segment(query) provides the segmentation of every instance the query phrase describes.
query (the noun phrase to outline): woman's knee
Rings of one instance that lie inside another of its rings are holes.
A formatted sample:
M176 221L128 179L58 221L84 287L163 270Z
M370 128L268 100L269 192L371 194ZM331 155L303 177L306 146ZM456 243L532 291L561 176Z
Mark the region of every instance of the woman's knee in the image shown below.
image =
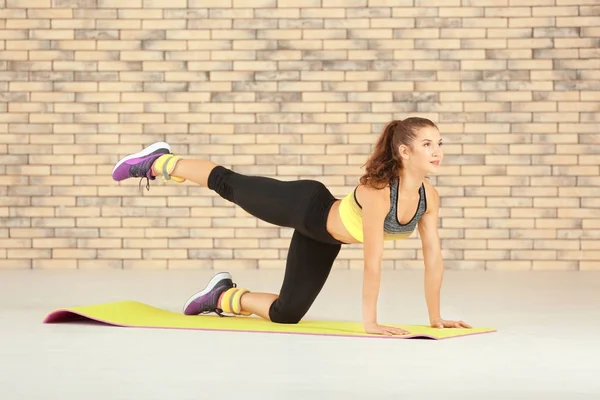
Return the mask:
M282 324L295 324L299 323L306 313L299 310L290 309L289 307L283 307L282 308L278 298L271 306L269 310L269 318L272 322Z
M270 316L271 321L275 323L282 324L297 324L301 321L302 317L302 316L290 314L281 313L277 313L275 314Z

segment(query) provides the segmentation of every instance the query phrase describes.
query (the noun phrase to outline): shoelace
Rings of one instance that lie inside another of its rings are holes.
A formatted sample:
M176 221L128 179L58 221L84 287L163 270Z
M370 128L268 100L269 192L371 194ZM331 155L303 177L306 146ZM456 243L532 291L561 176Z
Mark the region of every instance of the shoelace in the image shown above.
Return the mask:
M139 184L139 188L141 192L142 190L141 184L144 179L148 180L147 181L146 186L147 191L151 190L150 189L150 182L149 184L150 179L147 177L142 177L140 180Z
M157 157L151 157L138 164L131 165L129 172L132 177L143 177L148 176L148 174L153 163Z
M149 184L150 179L148 175L149 172L155 159L153 158L147 158L144 162L131 166L129 172L132 177L141 177L139 187L141 192L141 183L145 177L146 181L147 179L146 188L149 192L150 188L150 182Z

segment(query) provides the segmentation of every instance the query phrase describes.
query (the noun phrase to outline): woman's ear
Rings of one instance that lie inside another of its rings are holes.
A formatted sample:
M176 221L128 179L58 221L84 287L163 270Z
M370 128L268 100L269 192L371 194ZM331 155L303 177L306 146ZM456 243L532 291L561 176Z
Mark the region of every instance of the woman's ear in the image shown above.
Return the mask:
M402 144L399 146L399 150L398 152L400 157L404 160L408 160L410 157L410 152L408 146Z

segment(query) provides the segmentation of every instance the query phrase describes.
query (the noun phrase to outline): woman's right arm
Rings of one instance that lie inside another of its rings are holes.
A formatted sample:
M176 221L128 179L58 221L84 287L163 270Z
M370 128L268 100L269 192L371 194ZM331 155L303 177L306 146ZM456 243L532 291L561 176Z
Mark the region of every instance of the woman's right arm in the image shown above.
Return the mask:
M371 333L391 335L394 334L406 334L407 332L401 329L381 326L377 323L377 305L380 287L381 275L381 266L384 246L383 223L389 207L389 199L384 195L385 191L369 189L363 187L362 194L360 201L362 208L363 231L364 267L363 290L363 321L366 333Z

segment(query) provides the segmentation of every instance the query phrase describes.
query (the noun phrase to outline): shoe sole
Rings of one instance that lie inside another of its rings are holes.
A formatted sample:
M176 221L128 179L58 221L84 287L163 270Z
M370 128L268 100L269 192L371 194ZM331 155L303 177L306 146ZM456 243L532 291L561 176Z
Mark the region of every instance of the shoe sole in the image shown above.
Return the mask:
M225 272L220 272L214 276L203 290L193 295L185 304L183 308L183 313L187 315L186 311L190 304L198 298L204 295L214 288L218 282L224 279L232 279L231 273Z
M166 149L171 153L171 149L169 144L165 142L157 142L150 145L141 151L127 156L121 159L113 168L112 173L114 176L115 171L125 162L131 159L136 158L141 158L151 154L155 151L159 149Z

